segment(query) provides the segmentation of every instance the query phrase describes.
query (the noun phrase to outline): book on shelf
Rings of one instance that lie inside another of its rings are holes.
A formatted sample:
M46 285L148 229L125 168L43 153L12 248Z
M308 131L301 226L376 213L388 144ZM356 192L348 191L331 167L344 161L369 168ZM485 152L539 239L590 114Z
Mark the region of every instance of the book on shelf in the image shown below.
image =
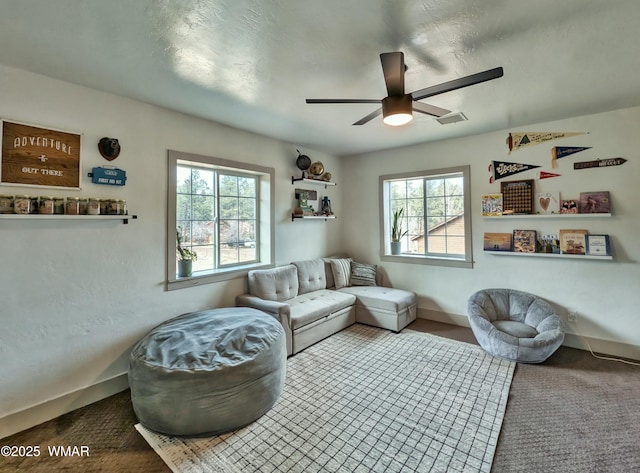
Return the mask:
M610 195L609 191L601 191L599 192L581 192L580 195L579 213L611 213L610 200Z
M512 233L484 233L483 247L485 251L504 251L508 252L512 251Z
M495 193L493 194L486 194L481 196L481 210L482 216L501 216L503 212L503 198L501 193Z
M513 251L521 253L532 253L536 252L536 245L537 241L536 236L536 230L513 230Z
M555 254L559 254L560 252L559 238L557 234L538 234L537 237L536 251L539 253Z
M586 255L586 237L589 231L582 229L561 229L559 233L560 249L561 254Z
M611 252L609 235L601 234L588 234L586 237L586 254L593 256L611 256Z
M562 199L560 202L560 214L577 214L578 212L578 203L579 202L574 199Z

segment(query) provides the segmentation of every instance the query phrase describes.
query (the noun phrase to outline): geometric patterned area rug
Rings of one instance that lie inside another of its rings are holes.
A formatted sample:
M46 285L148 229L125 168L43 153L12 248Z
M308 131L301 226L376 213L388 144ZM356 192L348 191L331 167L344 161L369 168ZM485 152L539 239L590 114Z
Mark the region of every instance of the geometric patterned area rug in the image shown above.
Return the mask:
M490 472L507 401L515 363L492 357L477 346L409 330L396 333L372 327L356 324L288 358L286 381L282 396L270 411L250 425L228 434L205 438L179 438L160 435L137 424L136 428L175 473L223 472L234 473L259 472Z

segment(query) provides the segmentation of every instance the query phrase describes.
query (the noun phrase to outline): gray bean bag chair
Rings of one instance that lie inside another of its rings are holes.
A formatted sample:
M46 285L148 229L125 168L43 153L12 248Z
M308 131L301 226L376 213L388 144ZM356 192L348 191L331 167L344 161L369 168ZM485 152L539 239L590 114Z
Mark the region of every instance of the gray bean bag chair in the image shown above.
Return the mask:
M270 315L252 308L223 308L184 314L159 325L147 334L132 350L128 374L133 408L142 425L160 433L178 436L193 436L214 435L231 431L251 423L269 410L278 399L284 386L286 367L286 345L285 334L280 322Z
M564 340L564 331L561 319L550 304L535 295L516 290L495 288L478 291L469 298L467 308L469 323L478 342L483 349L492 355L512 361L526 363L541 363L557 350Z

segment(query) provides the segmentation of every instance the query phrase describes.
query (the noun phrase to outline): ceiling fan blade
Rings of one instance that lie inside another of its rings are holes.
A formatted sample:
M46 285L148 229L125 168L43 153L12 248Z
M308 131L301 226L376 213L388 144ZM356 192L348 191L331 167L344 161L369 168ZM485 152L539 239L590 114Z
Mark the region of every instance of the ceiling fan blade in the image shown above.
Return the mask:
M306 103L310 104L327 103L379 103L382 101L379 99L306 99Z
M436 117L440 117L451 113L451 111L437 107L432 105L413 101L412 106L413 110L418 112Z
M355 125L361 125L365 124L378 116L382 114L382 108L379 108L373 112L354 123L352 124Z
M471 75L415 91L411 93L414 101L419 100L466 87L498 78L503 76L503 67L499 67L493 69Z
M389 96L395 96L404 95L404 75L405 71L404 54L401 52L380 53L380 58L384 75L385 82Z

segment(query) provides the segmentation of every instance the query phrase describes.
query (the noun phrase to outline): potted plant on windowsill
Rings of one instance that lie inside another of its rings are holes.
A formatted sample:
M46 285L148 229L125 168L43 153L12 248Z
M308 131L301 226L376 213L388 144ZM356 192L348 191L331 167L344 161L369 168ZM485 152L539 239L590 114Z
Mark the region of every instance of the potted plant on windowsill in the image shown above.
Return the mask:
M399 255L401 252L401 240L407 233L406 229L403 233L400 219L403 213L403 207L393 213L393 223L391 233L391 255Z
M192 275L192 262L197 260L197 253L187 248L182 248L182 243L183 243L181 234L180 229L176 229L176 247L178 258L178 277L188 277Z

